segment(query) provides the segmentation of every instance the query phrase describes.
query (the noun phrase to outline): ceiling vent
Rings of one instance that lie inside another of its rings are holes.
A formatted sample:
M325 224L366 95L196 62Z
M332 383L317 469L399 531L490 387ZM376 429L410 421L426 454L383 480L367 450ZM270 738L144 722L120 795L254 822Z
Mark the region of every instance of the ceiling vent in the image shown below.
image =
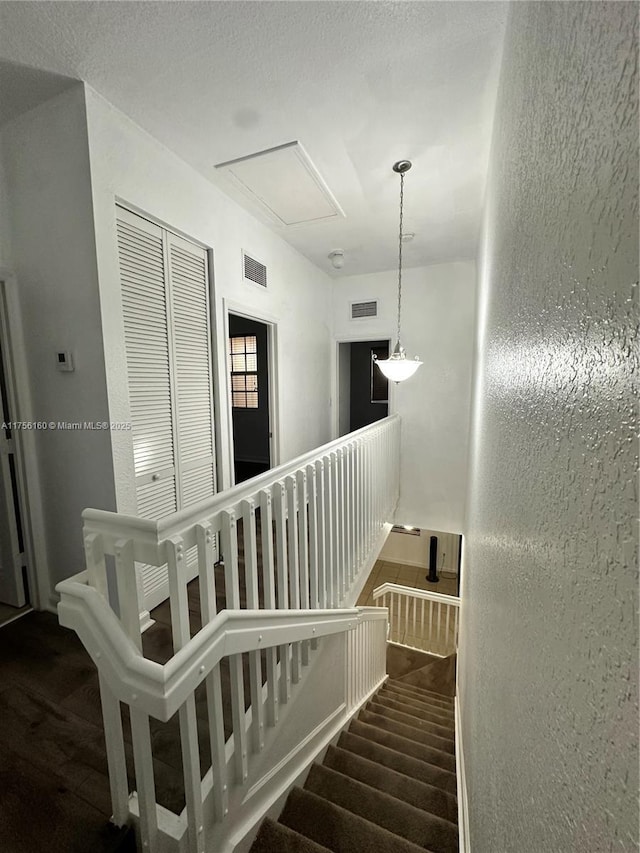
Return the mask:
M244 279L259 285L265 288L267 287L267 270L266 266L243 251L243 271Z
M368 300L370 301L356 302L350 302L351 314L351 320L377 317L378 313L378 305L377 300Z

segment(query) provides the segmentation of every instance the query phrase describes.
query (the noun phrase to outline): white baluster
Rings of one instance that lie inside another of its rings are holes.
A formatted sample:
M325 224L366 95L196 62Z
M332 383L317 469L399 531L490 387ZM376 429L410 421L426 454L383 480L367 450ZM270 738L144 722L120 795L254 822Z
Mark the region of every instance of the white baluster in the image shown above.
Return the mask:
M244 692L242 654L229 655L230 680L232 707L232 719L234 743L233 762L236 780L240 785L245 780L248 772L247 751L247 743L245 723ZM225 569L226 602L228 609L240 609L240 603L236 514L234 510L221 511L221 535Z
M128 804L129 794L120 702L113 693L103 675L99 673L99 680L105 739L113 815L112 820L115 825L121 827L126 824L129 816L129 809Z
M433 651L434 648L433 643L433 602L431 599L429 602L429 626L428 645L427 647L429 651Z
M300 590L300 605L302 609L310 609L309 561L309 534L308 511L307 477L305 470L300 470L296 473L298 501L298 531ZM309 665L309 641L305 640L301 643L302 661L303 666Z
M346 523L345 500L344 452L343 448L338 448L336 452L336 524L337 536L336 551L337 557L338 599L340 603L344 600L347 588L346 534Z
M289 609L286 522L285 489L283 482L276 482L273 487L273 506L276 528L276 558L278 609ZM291 693L291 680L288 645L284 644L280 646L280 704L288 703Z
M326 546L327 540L325 508L325 473L323 460L319 460L315 463L316 477L316 511L317 533L317 561L318 583L318 607L323 610L327 605L327 555Z
M288 552L289 598L289 608L294 609L300 609L300 586L299 567L297 501L297 483L295 477L287 477L285 481L288 523L287 522ZM300 642L291 643L292 681L295 684L299 682L301 671L301 649Z
M260 502L262 553L264 600L264 609L276 609L275 573L274 568L273 544L272 503L271 493L264 489L259 496ZM277 663L277 647L269 647L266 651L267 685L267 725L274 726L278 719Z
M85 558L88 575L89 584L97 590L107 602L109 602L108 587L107 581L103 539L101 535L96 533L85 533L84 538Z
M253 610L259 610L259 600L255 503L254 499L242 500L243 531L245 574L245 581L247 593L247 608ZM252 748L255 753L260 752L264 744L264 710L262 696L262 682L261 653L259 649L249 652L250 691L252 712L251 733Z
M330 455L332 473L330 497L332 541L331 553L332 607L339 607L343 597L341 576L340 553L341 544L340 539L340 519L339 470L337 454L333 451Z
M441 609L442 605L441 602L438 602L437 619L437 637L438 649L441 653L442 640L441 627Z
M454 619L454 645L453 652L457 651L458 643L458 635L459 613L460 605L455 606Z
M451 608L449 605L445 605L446 614L445 627L445 654L448 654L450 651L450 644L449 631Z
M121 623L125 632L139 650L142 650L142 643L140 627L140 610L135 566L133 541L121 539L116 542L114 548L119 614Z
M207 707L213 778L213 799L214 819L218 822L222 820L228 809L228 783L225 744L222 693L219 663L205 678L207 701ZM200 585L200 600L202 621L203 625L208 624L216 614L217 610L214 557L215 537L217 530L213 523L201 523L196 526L196 539L197 543Z
M333 540L335 536L335 530L333 524L333 485L335 474L331 453L324 458L324 504L325 546L324 550L325 564L326 598L326 607L336 607L336 596L334 576L334 555Z
M195 694L191 694L178 710L188 829L188 849L190 853L204 853L205 845L203 822L203 810ZM182 537L171 537L166 542L166 552L168 568L173 642L175 653L184 647L190 640L189 614L187 594L186 551Z
M157 847L158 827L153 763L149 720L149 716L130 705L130 717L136 781L136 787L140 817L140 832L143 850L155 851Z

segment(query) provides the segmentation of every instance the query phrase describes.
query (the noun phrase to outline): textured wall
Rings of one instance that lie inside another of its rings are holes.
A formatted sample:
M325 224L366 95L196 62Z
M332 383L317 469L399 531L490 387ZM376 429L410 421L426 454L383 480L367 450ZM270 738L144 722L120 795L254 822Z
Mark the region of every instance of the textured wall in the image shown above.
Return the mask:
M601 853L636 850L638 825L637 688L637 541L633 517L637 515L636 421L638 228L637 8L628 3L513 3L506 37L480 259L478 358L476 368L459 676L472 853Z

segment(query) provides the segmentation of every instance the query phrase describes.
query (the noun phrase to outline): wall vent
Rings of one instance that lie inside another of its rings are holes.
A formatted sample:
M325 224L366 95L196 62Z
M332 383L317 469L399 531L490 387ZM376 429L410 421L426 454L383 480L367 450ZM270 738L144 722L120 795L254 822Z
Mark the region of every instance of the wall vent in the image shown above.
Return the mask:
M377 317L377 311L378 305L377 300L369 300L371 301L355 302L350 303L351 313L351 319L359 319Z
M266 288L267 286L267 269L265 265L243 252L243 269L244 279L252 282Z

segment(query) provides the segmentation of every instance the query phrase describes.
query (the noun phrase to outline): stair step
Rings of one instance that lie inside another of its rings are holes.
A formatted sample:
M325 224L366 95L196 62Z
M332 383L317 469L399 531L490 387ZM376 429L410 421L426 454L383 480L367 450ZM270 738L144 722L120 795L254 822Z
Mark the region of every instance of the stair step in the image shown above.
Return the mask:
M288 853L332 853L329 849L315 842L285 825L274 821L269 817L265 818L251 847L249 853Z
M374 713L364 708L358 715L358 720L368 724L381 728L399 735L417 743L450 754L454 754L454 741L437 736L416 726L408 725L393 719L385 714Z
M453 725L455 717L453 710L446 709L441 706L428 703L417 698L417 697L394 691L393 689L386 686L377 691L376 696L385 697L388 701L392 701L407 707L415 708L419 711L439 720L445 725Z
M366 710L379 714L388 716L389 718L425 731L449 741L454 742L455 738L455 731L453 726L445 726L418 714L420 712L412 713L406 710L399 710L397 703L392 704L383 698L375 696L366 704Z
M457 786L455 773L425 761L414 755L413 750L409 753L395 749L390 745L386 745L367 738L353 732L346 731L341 734L338 743L338 747L402 774L412 779L440 789L453 797L457 797ZM387 740L392 741L392 735Z
M456 826L441 818L424 811L402 801L396 797L376 789L326 766L316 764L312 767L305 784L305 789L401 837L435 853L458 853L458 831Z
M287 799L280 822L336 853L372 853L372 851L384 851L384 853L424 853L424 848L396 835L381 827L307 790L294 788Z
M417 758L422 761L444 769L455 774L455 758L450 753L422 744L379 726L368 724L358 719L352 721L349 731L406 754Z
M430 784L420 781L371 759L362 756L352 751L339 747L329 746L323 762L326 766L360 781L372 787L385 792L414 806L457 825L458 818L457 801L456 797Z
M452 710L454 701L452 697L412 685L407 684L401 681L389 679L385 683L397 690L410 694L414 694L419 698L424 698L435 703L439 703Z
M455 714L454 709L435 703L424 697L420 697L416 694L405 692L397 689L393 686L388 687L385 685L378 693L392 697L396 701L413 705L413 706L422 708L433 714L437 714L453 723Z

